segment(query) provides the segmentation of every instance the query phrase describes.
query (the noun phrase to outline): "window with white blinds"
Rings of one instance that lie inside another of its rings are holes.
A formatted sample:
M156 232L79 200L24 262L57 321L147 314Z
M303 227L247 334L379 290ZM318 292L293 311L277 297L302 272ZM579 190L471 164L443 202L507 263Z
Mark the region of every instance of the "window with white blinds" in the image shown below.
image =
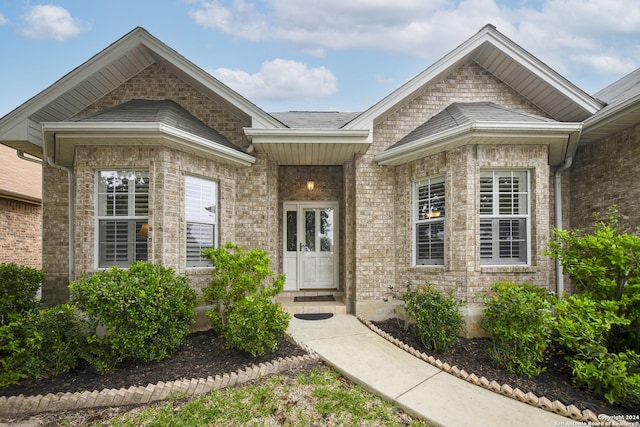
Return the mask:
M185 206L186 228L186 263L187 267L204 267L211 266L210 261L201 255L202 249L216 247L217 221L217 182L191 176L185 176Z
M444 265L445 257L445 181L444 177L434 177L414 183L414 240L415 265Z
M98 267L103 268L112 266L125 267L136 261L148 261L148 239L149 172L141 170L109 170L97 172L98 190L97 194L98 246Z
M529 219L530 215L529 200L529 176L527 171L514 171L495 170L481 172L480 181L480 258L481 264L490 265L502 265L527 264L529 253Z

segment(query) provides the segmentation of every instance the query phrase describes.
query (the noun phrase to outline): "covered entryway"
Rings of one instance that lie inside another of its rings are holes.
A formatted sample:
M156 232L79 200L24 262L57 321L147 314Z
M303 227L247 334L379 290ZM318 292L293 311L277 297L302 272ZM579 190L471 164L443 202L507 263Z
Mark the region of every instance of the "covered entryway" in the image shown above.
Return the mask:
M313 201L299 202L291 201L283 204L283 271L287 278L285 286L286 291L319 289L334 290L338 288L339 280L339 253L338 228L339 224L338 201Z

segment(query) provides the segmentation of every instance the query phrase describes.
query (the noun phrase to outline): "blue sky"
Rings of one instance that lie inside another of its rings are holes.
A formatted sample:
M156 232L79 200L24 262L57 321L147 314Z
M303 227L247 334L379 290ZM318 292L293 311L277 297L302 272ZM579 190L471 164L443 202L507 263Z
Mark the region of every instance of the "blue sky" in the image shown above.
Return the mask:
M588 93L593 93L640 66L640 3L636 0L377 0L125 0L0 0L0 117L18 106L137 26L142 27L200 67L211 73L266 111L313 110L363 111L470 37L487 23L495 25L497 29Z

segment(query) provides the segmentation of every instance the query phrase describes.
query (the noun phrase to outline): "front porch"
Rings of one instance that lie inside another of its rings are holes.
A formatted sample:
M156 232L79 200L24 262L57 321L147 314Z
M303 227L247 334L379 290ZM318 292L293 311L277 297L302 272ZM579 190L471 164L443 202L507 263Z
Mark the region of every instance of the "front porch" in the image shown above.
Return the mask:
M344 300L344 294L342 291L330 290L309 290L305 291L286 291L282 292L276 297L276 301L280 303L284 310L292 314L322 313L343 314L347 314L347 309ZM324 296L333 296L336 301L322 301L313 299L323 299ZM309 297L302 301L296 301L296 297Z

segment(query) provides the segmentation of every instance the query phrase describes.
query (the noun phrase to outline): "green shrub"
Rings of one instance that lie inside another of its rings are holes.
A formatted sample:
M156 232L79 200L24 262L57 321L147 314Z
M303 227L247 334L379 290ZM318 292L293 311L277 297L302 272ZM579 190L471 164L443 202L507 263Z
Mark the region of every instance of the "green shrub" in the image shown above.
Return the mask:
M83 322L79 319L73 307L67 304L62 304L54 307L41 310L34 310L12 317L12 321L0 327L0 382L0 386L16 383L23 378L36 379L51 375L57 375L76 366L80 358L82 345L84 341L83 331L85 330Z
M44 278L44 273L40 270L29 267L21 266L14 264L0 264L0 325L8 323L10 316L38 308L38 303L36 299L36 294Z
M127 270L114 267L80 279L70 285L71 300L87 316L93 331L88 337L88 350L85 356L100 372L112 372L117 364L126 359L147 361L160 360L168 357L183 343L190 326L194 322L197 299L196 292L189 287L185 277L179 276L172 269L156 264L141 262L135 262Z
M275 350L278 342L284 336L290 317L279 305L270 299L282 291L284 286L285 276L281 275L271 280L274 274L269 268L270 261L265 251L255 249L246 251L234 244L228 243L222 247L205 249L202 254L210 259L214 267L211 285L203 289L203 298L214 307L206 313L211 321L212 329L226 338L227 344L255 355Z
M594 215L594 230L590 233L584 233L579 230L570 230L554 229L549 251L545 253L555 259L559 260L564 270L578 287L580 291L588 291L596 300L621 300L623 295L640 291L640 236L624 232L618 225L620 216L617 207L613 206L608 211L604 220Z
M226 345L231 348L235 348L249 353L254 356L276 351L278 342L285 338L290 318L289 314L282 310L280 306L264 296L247 296L233 305L228 314L227 321L223 331L226 341Z
M547 349L551 341L552 327L552 300L543 289L527 284L502 283L492 285L493 294L485 299L485 307L481 321L481 325L490 336L488 351L492 359L499 365L504 367L510 372L530 377L538 375L546 369L541 364L545 358Z
M414 291L409 282L406 292L402 295L401 299L407 312L415 322L418 337L426 348L443 353L449 351L455 346L464 327L464 320L460 308L464 303L455 299L452 291L447 297L438 291L433 284L426 282L424 286L417 287Z
M555 340L566 350L568 362L572 370L572 376L575 384L588 389L597 394L603 396L610 402L633 408L640 404L640 355L630 350L622 352L610 352L607 347L612 344L607 341L611 336L610 331L616 326L630 324L629 320L617 314L619 303L615 301L595 301L588 295L574 295L556 304Z
M606 352L596 354L589 360L574 358L570 360L574 382L579 386L585 387L598 395L603 396L610 404L618 404L633 409L640 407L640 355L630 351L622 353L610 353Z
M596 355L607 351L607 340L610 331L614 325L625 325L630 322L616 314L618 304L614 301L595 301L587 295L574 295L558 302L555 307L556 319L554 326L556 336L555 340L568 351L571 356L585 359L589 359Z

